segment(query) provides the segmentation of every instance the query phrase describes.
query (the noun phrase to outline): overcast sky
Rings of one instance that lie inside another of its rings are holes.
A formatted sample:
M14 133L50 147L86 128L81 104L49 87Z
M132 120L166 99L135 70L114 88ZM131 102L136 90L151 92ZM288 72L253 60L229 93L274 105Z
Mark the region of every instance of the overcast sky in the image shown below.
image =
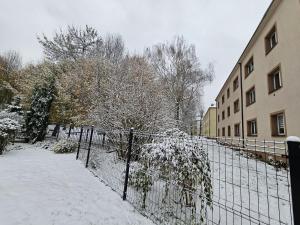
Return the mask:
M0 0L0 53L12 49L17 50L22 56L24 63L35 62L43 58L42 50L35 37L39 34L44 33L48 36L52 36L54 31L60 28L64 28L68 25L83 26L87 24L96 28L100 34L111 33L118 33L122 35L129 51L133 53L142 53L144 48L166 40L170 40L176 35L183 35L188 42L196 45L198 55L204 67L210 62L214 62L216 75L214 82L206 87L203 99L204 104L206 108L212 103L221 87L234 66L270 3L272 0L228 0L224 1L218 0Z

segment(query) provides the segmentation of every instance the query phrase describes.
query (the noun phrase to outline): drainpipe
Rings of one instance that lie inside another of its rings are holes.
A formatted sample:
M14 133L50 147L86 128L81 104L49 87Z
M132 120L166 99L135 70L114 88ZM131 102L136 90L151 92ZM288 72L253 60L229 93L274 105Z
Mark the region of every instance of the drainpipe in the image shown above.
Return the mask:
M216 137L218 137L218 118L217 120L218 116L218 102L219 101L215 100L216 106Z
M207 136L211 137L210 128L210 107L208 113L209 113L208 117L209 115L209 135Z
M243 64L239 63L240 73L240 82L241 98L241 113L242 133L243 147L245 146L245 142L244 140L245 136L244 133L244 117L243 102L243 86L242 77L243 79L242 74L242 65Z

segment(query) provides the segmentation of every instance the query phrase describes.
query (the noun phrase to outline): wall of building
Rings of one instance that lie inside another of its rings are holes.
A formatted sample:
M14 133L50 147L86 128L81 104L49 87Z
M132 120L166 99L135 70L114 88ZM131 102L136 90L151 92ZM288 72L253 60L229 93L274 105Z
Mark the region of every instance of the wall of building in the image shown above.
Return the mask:
M282 140L291 135L300 136L300 80L300 19L300 7L299 0L290 0L286 1L276 1L281 2L267 21L248 52L241 57L242 69L243 96L244 102L243 106L244 116L244 130L245 136L247 139L247 120L256 118L258 134L256 138L269 140L273 139ZM241 112L233 114L233 103L238 97L241 104L240 87L234 92L232 87L233 81L239 74L239 66L236 66L216 100L219 102L218 114L221 118L217 128L220 129L220 136L222 136L222 127L225 127L225 133L228 137L227 126L231 125L231 137L234 133L234 124L241 122ZM272 136L271 127L271 113L284 111L286 124L286 136L277 137ZM268 82L268 74L279 64L281 68L282 88L269 95ZM267 55L265 49L265 37L274 25L276 25L278 38L278 44ZM255 85L256 98L256 102L246 108L246 91ZM254 60L254 70L245 80L245 75L244 66L252 56ZM227 119L227 105L231 107L231 116ZM226 92L228 87L230 87L231 95L227 100ZM222 97L224 93L226 103L222 104ZM222 120L222 110L226 115L225 120Z
M202 127L202 135L205 136L213 138L216 137L216 108L214 107L210 107L207 111L204 117L203 116Z

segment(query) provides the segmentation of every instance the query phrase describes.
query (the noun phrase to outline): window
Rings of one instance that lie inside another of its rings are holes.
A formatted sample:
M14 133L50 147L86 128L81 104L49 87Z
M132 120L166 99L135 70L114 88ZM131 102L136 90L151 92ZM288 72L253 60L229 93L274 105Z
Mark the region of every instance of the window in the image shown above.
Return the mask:
M277 31L276 26L273 26L273 27L270 31L265 38L265 49L267 55L275 46L276 46L278 42Z
M248 91L246 93L246 106L248 106L254 103L255 103L256 99L255 94L255 87L253 87Z
M231 128L232 127L228 126L228 135L230 138L231 134Z
M253 72L254 68L254 63L253 58L252 56L245 66L245 78L246 78Z
M271 115L271 122L272 136L285 136L286 132L285 125L285 117L283 112L279 113Z
M233 82L233 90L235 91L239 86L239 81L237 76Z
M224 104L225 100L224 94L222 97L222 104Z
M256 119L252 119L254 120L247 121L247 130L248 136L257 136L257 123Z
M237 137L241 136L240 135L240 124L238 123L239 124L235 124L234 127L234 135Z
M226 119L225 118L225 111L222 111L222 120Z
M228 106L227 109L227 117L230 117L230 106Z
M269 72L268 79L269 93L270 93L274 92L282 87L281 74L281 72L280 67L278 67L275 69L270 73Z
M220 120L220 116L218 114L218 123Z
M222 130L222 135L224 138L225 134L225 127L223 127Z
M239 103L239 99L237 99L234 103L234 113L235 113L239 112L240 108Z
M230 88L228 88L227 91L227 100L230 96Z

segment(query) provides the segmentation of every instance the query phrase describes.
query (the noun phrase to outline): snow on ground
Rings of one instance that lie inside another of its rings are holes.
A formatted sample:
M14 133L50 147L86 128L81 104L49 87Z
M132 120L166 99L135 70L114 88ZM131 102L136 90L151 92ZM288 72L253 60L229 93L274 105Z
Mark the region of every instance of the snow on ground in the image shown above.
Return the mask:
M87 170L80 161L75 161L75 154L55 154L40 147L24 144L20 144L19 150L13 150L0 157L0 224L3 225L51 225L61 224L68 225L109 225L128 224L132 225L145 224L154 224L149 220L141 215L127 202L122 201L120 196L102 183Z

